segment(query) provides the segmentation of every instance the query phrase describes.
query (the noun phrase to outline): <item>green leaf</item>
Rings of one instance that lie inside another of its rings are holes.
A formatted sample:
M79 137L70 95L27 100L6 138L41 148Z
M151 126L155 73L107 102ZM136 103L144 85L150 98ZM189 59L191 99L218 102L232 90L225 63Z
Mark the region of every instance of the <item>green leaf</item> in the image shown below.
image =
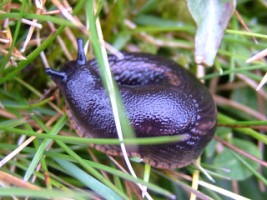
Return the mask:
M216 146L216 142L213 138L213 140L211 140L209 144L205 147L204 152L206 156L206 157L210 158L215 154Z
M197 25L197 30L195 38L195 60L197 64L205 65L209 66L213 65L215 57L217 52L226 27L231 17L236 5L236 0L187 0L189 10Z
M233 90L233 91L230 98L237 102L252 109L257 110L259 107L258 102L258 98L255 94L255 89L253 89L249 87L244 87ZM243 112L236 116L238 116L242 119L252 119L250 120L256 119L252 116L254 115L250 115L244 112ZM262 113L267 114L267 107L264 107L264 105L261 109Z
M230 172L219 171L218 173L219 173L232 179L233 180L243 180L251 176L252 174L251 170L248 169L241 161L236 158L231 150L227 148L224 148L224 149L217 157L214 162L214 166L215 165L221 168L225 168L230 170ZM251 142L238 139L234 139L232 141L235 146L247 152L256 157L261 159L262 155L256 145ZM239 156L242 158L249 164L252 169L256 170L259 168L259 164L256 162L244 156Z

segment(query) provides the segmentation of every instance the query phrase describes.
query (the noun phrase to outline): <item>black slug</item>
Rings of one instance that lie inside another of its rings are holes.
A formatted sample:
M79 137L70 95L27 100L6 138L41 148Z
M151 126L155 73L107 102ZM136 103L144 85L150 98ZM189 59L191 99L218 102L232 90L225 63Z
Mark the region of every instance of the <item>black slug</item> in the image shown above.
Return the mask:
M213 138L216 127L216 107L212 96L205 86L189 72L174 62L164 57L142 53L123 53L124 58L120 59L113 55L108 57L111 68L114 78L118 85L122 101L125 107L126 113L137 137L170 136L174 135L189 134L188 138L182 141L164 144L152 145L141 145L133 152L128 152L130 156L139 156L146 163L158 168L179 168L191 164L201 153L209 141ZM105 138L117 138L117 134L110 102L106 91L103 87L100 79L98 65L96 60L86 61L82 40L78 38L78 57L76 61L67 62L59 72L48 68L46 71L52 78L58 86L66 100L68 107L67 112L71 122L78 135L82 137ZM121 155L120 146L116 145L94 145L95 148L110 155Z

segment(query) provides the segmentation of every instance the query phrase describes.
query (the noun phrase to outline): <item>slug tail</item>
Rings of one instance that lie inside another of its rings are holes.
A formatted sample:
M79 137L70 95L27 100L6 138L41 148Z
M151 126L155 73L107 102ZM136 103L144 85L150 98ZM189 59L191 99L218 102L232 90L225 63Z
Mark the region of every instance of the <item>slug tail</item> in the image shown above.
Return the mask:
M80 65L80 66L85 64L86 62L86 58L83 47L83 40L80 38L78 38L77 41L78 48L77 61L78 65Z

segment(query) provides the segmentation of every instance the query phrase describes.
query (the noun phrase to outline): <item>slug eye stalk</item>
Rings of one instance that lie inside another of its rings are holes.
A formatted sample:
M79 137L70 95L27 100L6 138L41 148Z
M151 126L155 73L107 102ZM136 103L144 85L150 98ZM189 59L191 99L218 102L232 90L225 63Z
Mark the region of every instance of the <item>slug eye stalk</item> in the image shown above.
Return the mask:
M78 50L77 61L78 65L80 65L80 66L85 64L86 62L86 58L83 47L84 46L83 44L83 40L80 38L77 39Z
M60 80L61 81L65 81L67 77L66 73L64 72L54 70L50 68L46 68L45 71L48 75L50 75L52 79L56 82Z

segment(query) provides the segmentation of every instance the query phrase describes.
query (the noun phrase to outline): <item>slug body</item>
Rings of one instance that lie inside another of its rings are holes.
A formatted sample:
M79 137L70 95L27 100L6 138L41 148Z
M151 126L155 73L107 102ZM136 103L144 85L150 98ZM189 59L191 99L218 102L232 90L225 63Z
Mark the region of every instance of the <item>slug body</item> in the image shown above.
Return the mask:
M213 138L216 127L216 107L211 94L193 75L174 62L162 57L148 54L138 53L123 53L124 58L120 59L112 55L109 56L109 61L114 78L118 85L122 101L126 111L126 114L137 137L169 136L176 135L187 135L188 137L182 141L164 144L148 145L141 145L135 150L128 152L130 156L140 156L146 163L158 168L176 168L183 167L193 162L201 153L209 141ZM48 68L47 72L57 84L64 96L68 105L68 115L74 128L80 137L107 138L117 138L117 134L113 115L109 98L107 93L101 82L97 62L96 60L86 61L83 49L82 40L78 40L78 57L77 61L71 61L66 63L59 72ZM120 145L95 145L95 148L108 154L113 155L121 155Z

